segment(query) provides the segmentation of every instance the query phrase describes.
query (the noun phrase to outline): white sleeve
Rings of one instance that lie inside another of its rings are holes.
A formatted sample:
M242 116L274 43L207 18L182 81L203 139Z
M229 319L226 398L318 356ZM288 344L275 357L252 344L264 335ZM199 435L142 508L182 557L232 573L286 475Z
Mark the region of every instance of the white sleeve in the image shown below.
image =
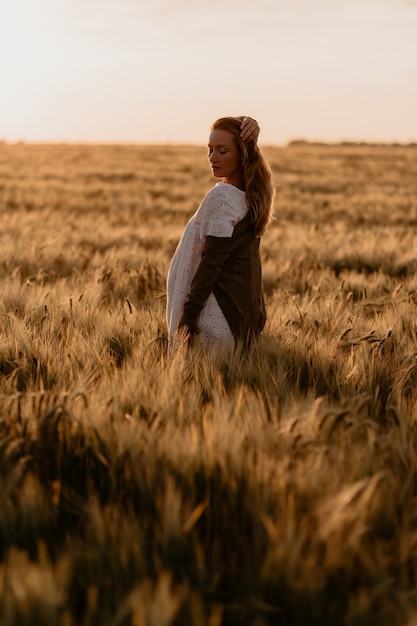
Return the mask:
M227 190L215 186L206 196L201 207L201 215L200 240L204 240L207 236L224 237L231 237L233 234L234 227L242 218L231 194L227 194Z

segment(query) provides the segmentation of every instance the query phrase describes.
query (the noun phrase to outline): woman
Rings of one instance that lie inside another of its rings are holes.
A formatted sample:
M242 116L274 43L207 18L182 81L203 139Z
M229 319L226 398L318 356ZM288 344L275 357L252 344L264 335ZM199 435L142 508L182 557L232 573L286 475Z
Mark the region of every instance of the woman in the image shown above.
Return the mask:
M274 194L270 170L259 149L256 140L259 130L257 123L250 118L226 117L218 119L212 126L208 147L208 157L214 177L222 179L208 193L197 211L187 224L170 265L167 281L167 319L169 334L169 344L172 345L176 334L190 342L196 338L204 344L217 344L232 346L240 342L249 345L262 331L266 320L262 283L259 249L260 239L271 217ZM245 119L251 121L246 123L246 138L241 128Z

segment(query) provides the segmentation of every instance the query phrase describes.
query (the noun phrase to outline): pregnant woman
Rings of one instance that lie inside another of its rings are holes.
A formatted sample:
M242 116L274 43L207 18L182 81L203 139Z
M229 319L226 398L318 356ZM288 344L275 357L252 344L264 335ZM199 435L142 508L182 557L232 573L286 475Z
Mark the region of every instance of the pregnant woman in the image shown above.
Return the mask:
M274 194L271 171L257 145L258 125L252 118L235 117L219 118L212 126L208 144L208 158L214 177L221 179L208 193L194 215L187 224L170 265L167 281L167 321L171 348L177 338L190 344L197 341L207 345L233 346L240 342L249 346L262 331L266 320L259 249L260 239L271 217Z

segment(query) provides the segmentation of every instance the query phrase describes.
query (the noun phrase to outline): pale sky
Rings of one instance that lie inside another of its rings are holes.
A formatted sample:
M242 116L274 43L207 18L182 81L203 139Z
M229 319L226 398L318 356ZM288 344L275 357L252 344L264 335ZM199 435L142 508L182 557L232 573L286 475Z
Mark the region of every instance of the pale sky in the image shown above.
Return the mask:
M0 140L157 143L206 143L211 122L220 116L245 114L255 117L261 125L261 142L281 145L296 137L310 140L417 141L417 0L7 0L0 1Z

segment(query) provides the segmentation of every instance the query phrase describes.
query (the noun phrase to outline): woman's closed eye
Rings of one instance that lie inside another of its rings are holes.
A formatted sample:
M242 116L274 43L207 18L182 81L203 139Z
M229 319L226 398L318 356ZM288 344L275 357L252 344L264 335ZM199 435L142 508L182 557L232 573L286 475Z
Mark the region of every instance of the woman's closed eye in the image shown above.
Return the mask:
M218 149L219 154L224 155L227 153L227 149L223 148L219 148L221 149ZM208 152L209 156L210 156L216 151L213 148L209 147Z

